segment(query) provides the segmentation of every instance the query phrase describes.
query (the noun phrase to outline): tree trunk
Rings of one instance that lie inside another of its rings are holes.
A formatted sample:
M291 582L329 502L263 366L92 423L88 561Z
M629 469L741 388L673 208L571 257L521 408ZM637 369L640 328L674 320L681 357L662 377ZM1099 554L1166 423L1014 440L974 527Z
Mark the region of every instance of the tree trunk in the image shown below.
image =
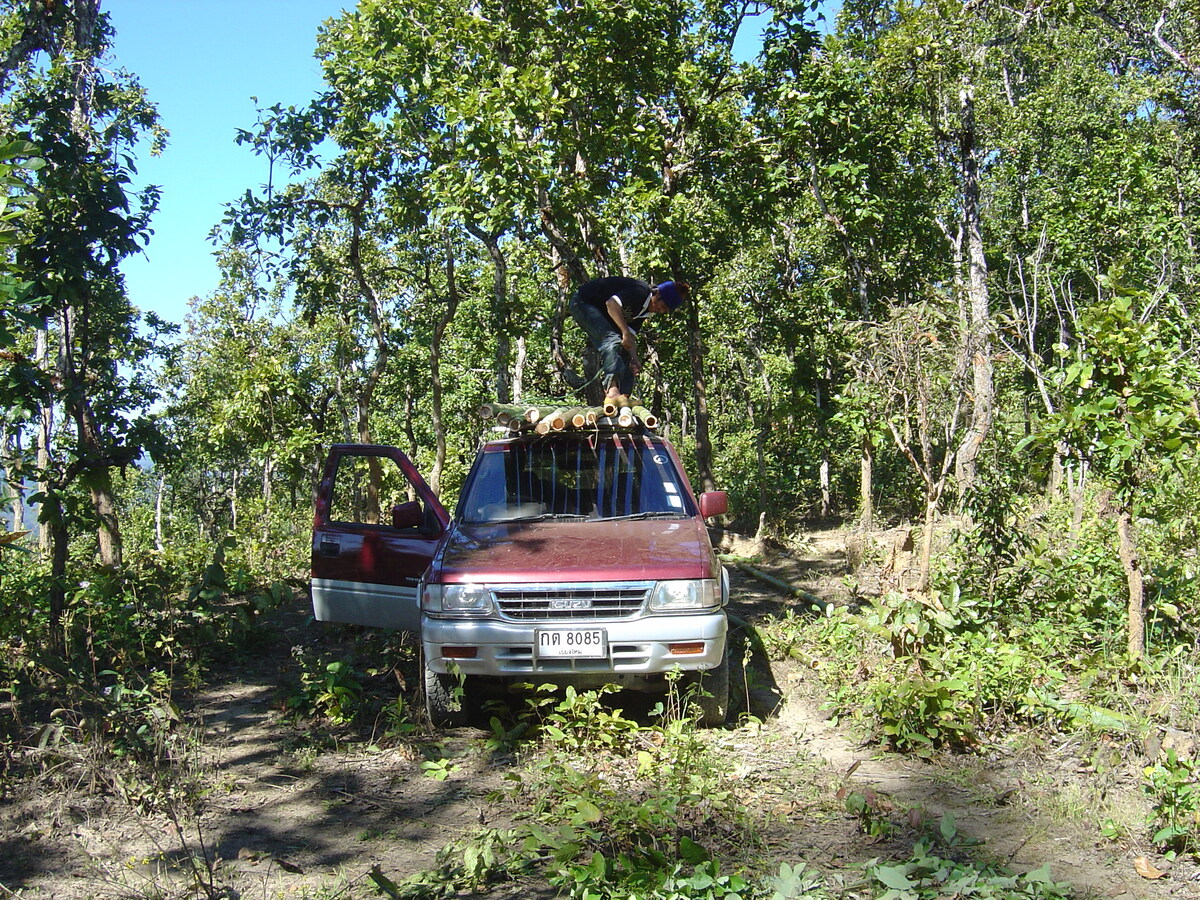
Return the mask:
M98 467L87 474L84 478L98 521L97 537L101 564L105 566L120 567L123 557L123 545L112 485L112 469L105 467Z
M35 440L36 446L36 465L39 473L38 490L44 498L49 496L50 486L48 480L48 473L51 461L50 452L54 408L52 402L47 402L39 408ZM48 372L48 331L45 327L37 329L35 353L37 366L42 372ZM40 523L38 536L39 548L43 558L49 558L52 553L52 542L51 531L44 521ZM43 500L43 512L46 506ZM39 521L45 517L39 515Z
M1116 511L1119 554L1127 581L1128 596L1127 651L1130 660L1139 660L1145 655L1145 641L1144 577L1140 565L1140 561L1137 531L1132 512L1127 503L1123 502Z
M971 422L957 453L957 475L960 493L971 488L976 479L978 456L991 428L994 415L995 397L992 359L994 327L989 307L988 272L982 237L978 157L974 113L973 86L964 83L961 92L961 150L963 221L968 273L964 352L969 354L973 381Z
M930 584L930 577L933 535L934 527L940 499L940 488L932 487L927 491L919 570L918 590L923 594L928 592Z
M439 317L431 340L430 359L432 421L436 443L435 463L428 480L431 490L436 494L440 494L441 488L440 482L444 468L446 456L446 439L442 406L442 388L440 362L441 346L445 331L455 314L459 301L456 277L454 249L448 236L445 261L446 271L447 296L444 309Z
M159 478L156 492L155 515L155 544L156 548L159 552L163 551L165 546L163 524L163 504L165 489L165 474L161 474Z
M238 528L238 500L240 476L240 471L235 467L231 474L230 506L231 522L231 530L236 532Z
M264 513L269 519L272 503L272 488L273 460L272 456L268 453L263 461L262 484L262 490L264 509Z
M513 401L512 386L509 363L512 355L507 287L507 261L499 242L500 234L490 234L468 223L465 228L475 237L483 243L492 261L494 282L491 311L491 325L496 342L494 361L495 399L501 403L509 403Z
M868 530L873 524L874 515L873 502L873 467L874 449L872 440L869 434L864 434L860 446L860 504L859 519L861 527Z
M55 492L47 495L47 499L42 502L48 509L47 522L42 524L42 530L47 533L51 549L51 578L48 592L49 596L50 618L48 630L50 650L57 655L62 655L65 648L65 644L62 623L65 606L66 572L69 547L69 535L65 526L64 513L59 495Z
M527 355L526 338L522 335L517 338L516 349L512 386L512 402L520 403L524 395L523 380Z
M826 417L824 381L817 377L814 387L815 408L818 442L820 447L819 484L821 500L820 515L823 520L827 520L832 512L832 496L830 476L830 443Z
M695 406L693 428L695 439L695 456L698 480L702 491L715 490L715 482L712 473L712 452L709 434L709 419L707 407L707 386L705 372L705 352L701 334L697 299L693 297L692 301L686 304L689 330L689 354L692 378L692 399Z

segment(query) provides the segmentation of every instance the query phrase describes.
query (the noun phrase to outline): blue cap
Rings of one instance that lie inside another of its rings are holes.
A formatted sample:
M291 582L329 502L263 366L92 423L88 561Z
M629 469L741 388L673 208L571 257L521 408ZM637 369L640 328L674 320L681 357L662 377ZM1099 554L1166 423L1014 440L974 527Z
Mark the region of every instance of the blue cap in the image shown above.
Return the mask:
M674 281L666 281L657 285L657 289L661 298L669 310L674 310L678 308L683 301L683 297L677 287Z

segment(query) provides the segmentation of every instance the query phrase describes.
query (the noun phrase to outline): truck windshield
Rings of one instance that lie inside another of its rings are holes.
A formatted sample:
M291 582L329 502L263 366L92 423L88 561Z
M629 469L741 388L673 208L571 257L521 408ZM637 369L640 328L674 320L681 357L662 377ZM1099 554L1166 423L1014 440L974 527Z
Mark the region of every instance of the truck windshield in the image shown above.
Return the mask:
M694 505L676 470L672 457L662 446L642 436L617 434L571 440L553 439L509 444L481 453L458 508L461 521L472 524L552 518L581 519L684 517L695 515Z

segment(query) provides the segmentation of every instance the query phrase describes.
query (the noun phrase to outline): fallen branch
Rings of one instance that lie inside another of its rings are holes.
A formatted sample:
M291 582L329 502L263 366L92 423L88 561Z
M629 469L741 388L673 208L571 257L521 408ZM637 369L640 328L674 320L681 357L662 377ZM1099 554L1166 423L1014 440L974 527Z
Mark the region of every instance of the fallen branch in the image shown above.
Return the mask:
M729 563L755 578L784 592L809 602L823 607L827 601L784 580L771 575L751 565L743 559L726 555L719 555L720 561Z

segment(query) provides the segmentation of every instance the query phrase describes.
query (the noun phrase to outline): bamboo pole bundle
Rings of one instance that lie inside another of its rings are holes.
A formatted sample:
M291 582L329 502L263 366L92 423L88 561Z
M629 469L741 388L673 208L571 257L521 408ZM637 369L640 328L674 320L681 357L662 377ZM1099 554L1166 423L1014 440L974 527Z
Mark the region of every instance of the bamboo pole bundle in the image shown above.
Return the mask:
M564 429L566 423L565 410L561 409L553 409L536 423L535 429L538 434L545 434L552 430L556 431Z
M499 403L485 403L480 405L477 411L482 418L494 421L495 425L514 435L526 430L533 430L540 434L572 428L578 429L596 426L601 419L622 428L633 427L639 423L648 429L657 429L660 420L638 402L624 395L612 399L606 401L602 406L590 407L519 406Z

